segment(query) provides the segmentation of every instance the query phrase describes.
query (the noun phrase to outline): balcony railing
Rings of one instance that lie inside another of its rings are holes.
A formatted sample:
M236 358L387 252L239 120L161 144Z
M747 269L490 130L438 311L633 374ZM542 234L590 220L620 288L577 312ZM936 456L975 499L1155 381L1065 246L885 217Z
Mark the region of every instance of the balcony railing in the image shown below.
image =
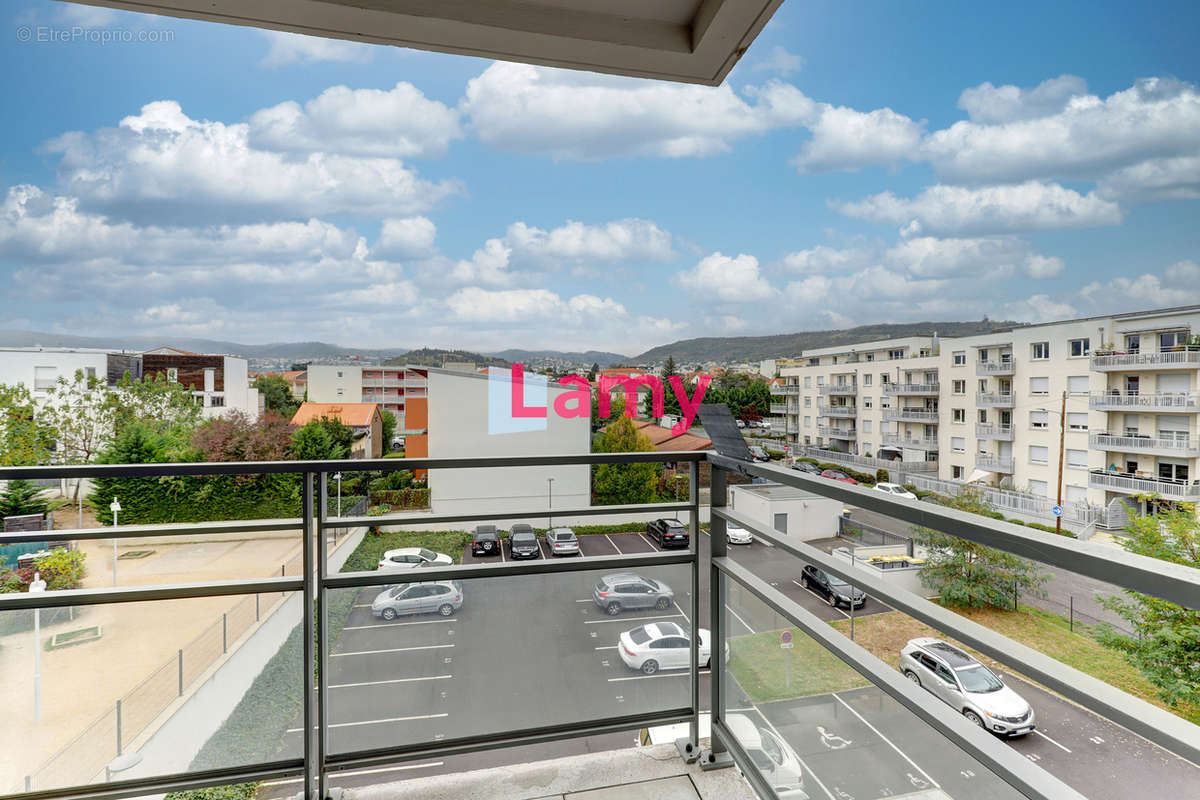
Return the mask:
M897 433L888 433L882 435L883 444L893 445L929 451L934 451L938 450L939 445L937 437L915 437Z
M930 424L937 424L940 418L939 410L908 408L884 409L884 419L887 420L916 422Z
M1090 368L1094 371L1127 371L1163 368L1194 368L1200 366L1200 348L1188 348L1163 352L1149 353L1133 353L1102 355L1092 355Z
M1010 424L976 423L976 438L1003 441L1013 441L1013 426Z
M1159 496L1164 499L1194 502L1200 499L1200 481L1182 481L1173 479L1144 476L1098 470L1089 471L1088 487L1127 494L1151 494Z
M784 414L788 413L788 405L785 403L771 403L769 407L772 414Z
M929 383L900 383L890 382L883 385L883 394L889 395L934 396L938 395L940 390L939 383L935 382Z
M783 384L781 385L774 385L770 387L770 393L773 395L784 395L782 396L798 395L800 390L799 384Z
M855 418L857 415L857 406L820 405L818 408L818 416L842 418Z
M1200 413L1200 394L1194 393L1130 393L1110 392L1108 393L1093 393L1089 400L1089 407L1094 410L1108 410L1121 411L1125 410L1158 411L1177 413Z
M857 455L829 449L813 447L805 447L802 452L808 457L824 462L830 462L853 467L869 468L873 470L882 468L901 473L910 472L937 473L938 461L904 461L900 459L890 459Z
M822 396L856 396L858 388L856 383L846 383L842 384L837 383L823 385L819 387L819 394Z
M1098 432L1089 435L1089 444L1092 449L1121 452L1154 454L1187 458L1200 457L1200 440L1189 438L1185 432L1177 436L1164 436L1162 431L1158 437Z
M975 464L978 469L994 472L1008 474L1012 474L1014 470L1014 461L1012 457L1006 457L991 455L977 454L975 458Z
M981 392L976 393L976 405L983 407L997 407L1012 408L1014 405L1014 395L1010 392L1005 393Z
M819 435L829 438L833 438L849 440L853 440L857 438L857 428L842 428L830 426L818 425L817 431Z
M1010 376L1014 374L1015 370L1015 359L1003 359L1000 361L976 361L976 375L981 377L1002 376Z

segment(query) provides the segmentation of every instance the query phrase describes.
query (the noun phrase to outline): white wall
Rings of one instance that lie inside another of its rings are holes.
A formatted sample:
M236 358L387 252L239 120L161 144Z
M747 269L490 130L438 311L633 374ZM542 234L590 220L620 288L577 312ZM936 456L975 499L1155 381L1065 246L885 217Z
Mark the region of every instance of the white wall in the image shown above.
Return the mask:
M64 351L46 350L38 351L22 350L0 350L0 384L7 385L24 384L36 398L44 397L44 393L35 391L35 377L38 367L50 367L54 369L54 377L65 377L69 382L77 371L92 368L99 379L105 380L107 376L107 354L103 351Z
M729 486L731 508L760 522L770 530L775 530L775 514L787 513L787 535L803 541L808 541L836 536L838 529L838 519L844 506L840 501L815 495L800 497L771 498L746 486ZM783 491L788 495L795 494L785 487Z
M309 402L326 403L344 402L349 403L362 403L362 368L357 366L337 365L318 365L314 364L307 368L308 381L307 388ZM341 394L337 394L339 389L343 390Z
M563 419L550 410L544 429L515 433L489 434L488 415L488 379L482 375L449 373L430 369L428 377L428 412L429 454L430 458L576 454L590 453L590 417ZM536 509L547 507L547 479L553 477L553 509L590 506L590 466L582 465L566 467L530 467L495 469L432 470L428 476L434 513ZM549 390L551 405L555 395L565 390L555 387Z

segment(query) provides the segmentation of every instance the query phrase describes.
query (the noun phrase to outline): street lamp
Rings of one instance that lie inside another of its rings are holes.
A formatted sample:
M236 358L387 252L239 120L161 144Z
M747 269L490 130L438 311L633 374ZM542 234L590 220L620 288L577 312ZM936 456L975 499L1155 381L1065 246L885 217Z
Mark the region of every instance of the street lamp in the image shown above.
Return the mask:
M40 653L41 649L40 642L40 607L35 608L34 645L34 724L40 723ZM40 593L45 591L47 587L46 581L40 578L40 573L36 572L29 586L29 593Z
M341 494L341 488L342 474L339 470L334 476L337 483L337 517L342 517Z
M1065 421L1067 392L1063 390L1061 398L1061 410L1057 412L1043 408L1036 409L1048 414L1057 413L1060 417L1060 433L1057 490L1057 498L1056 505L1060 511L1056 516L1056 534L1062 534L1062 510L1063 472L1065 448Z
M116 587L118 578L118 540L114 534L113 541L113 586ZM123 509L115 495L109 509L113 515L113 524L114 528L118 526L118 522L119 512Z
M547 478L548 490L548 528L552 528L552 515L549 510L552 509L552 486L555 479L552 477Z

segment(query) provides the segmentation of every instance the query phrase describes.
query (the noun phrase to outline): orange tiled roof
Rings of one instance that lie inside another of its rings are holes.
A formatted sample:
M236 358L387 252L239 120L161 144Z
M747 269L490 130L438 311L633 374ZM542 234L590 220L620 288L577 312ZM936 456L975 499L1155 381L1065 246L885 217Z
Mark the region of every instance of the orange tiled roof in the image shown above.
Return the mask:
M324 417L340 420L344 424L351 427L365 427L370 425L378 407L377 403L322 403L304 402L292 418L292 423L296 425L304 425L314 420L318 420Z

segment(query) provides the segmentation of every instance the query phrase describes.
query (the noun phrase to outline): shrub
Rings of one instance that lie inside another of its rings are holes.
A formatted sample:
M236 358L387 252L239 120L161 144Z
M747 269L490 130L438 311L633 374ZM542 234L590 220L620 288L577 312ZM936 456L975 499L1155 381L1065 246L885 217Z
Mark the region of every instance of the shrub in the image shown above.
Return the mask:
M430 490L426 488L405 488L388 490L371 491L369 497L369 504L374 505L385 504L391 508L412 509L424 509L430 507Z
M888 482L890 475L887 469L883 468L876 469L876 482Z

